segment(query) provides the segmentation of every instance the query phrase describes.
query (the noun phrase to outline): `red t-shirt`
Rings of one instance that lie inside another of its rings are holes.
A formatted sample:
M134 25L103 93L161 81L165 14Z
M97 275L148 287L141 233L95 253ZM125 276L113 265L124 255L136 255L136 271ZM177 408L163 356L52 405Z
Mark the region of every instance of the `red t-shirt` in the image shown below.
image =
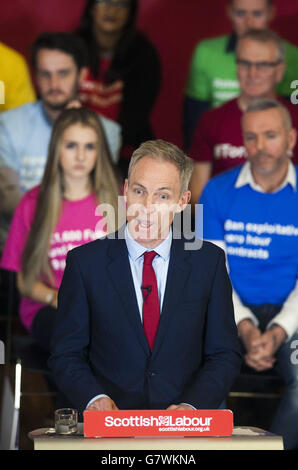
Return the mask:
M212 176L223 172L246 162L246 152L243 143L241 124L242 113L236 98L225 103L219 107L208 111L203 114L195 130L193 141L189 154L196 162L212 162ZM298 130L298 108L291 103L279 97L279 101L287 107L290 112L293 122L293 127ZM298 164L298 144L295 145L292 160L294 164Z
M84 106L106 117L115 121L118 121L120 106L123 96L123 80L117 80L111 84L107 84L104 78L105 73L110 65L111 59L102 58L100 62L100 68L98 78L95 79L92 75L90 69L88 69L88 73L85 79L80 85L79 96L80 100Z

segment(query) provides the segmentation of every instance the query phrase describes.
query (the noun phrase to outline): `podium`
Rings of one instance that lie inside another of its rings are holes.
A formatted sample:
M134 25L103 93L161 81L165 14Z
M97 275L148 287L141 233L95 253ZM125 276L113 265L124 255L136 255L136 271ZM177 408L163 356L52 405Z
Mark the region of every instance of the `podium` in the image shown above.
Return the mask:
M258 428L252 427L233 427L233 413L229 410L138 410L92 411L84 410L84 423L79 423L76 433L72 434L56 434L55 428L35 430L28 435L34 442L34 450L116 450L126 451L169 450L175 451L183 450L283 450L283 440L281 436L277 436Z
M94 450L98 451L111 450L109 451L118 450L128 451L135 450L280 450L284 450L282 437L270 433L261 429L253 427L234 427L232 435L228 437L162 437L154 438L150 437L124 438L88 438L84 437L83 428L83 423L79 423L78 433L74 435L57 435L46 428L35 430L29 433L29 437L34 441L34 450Z

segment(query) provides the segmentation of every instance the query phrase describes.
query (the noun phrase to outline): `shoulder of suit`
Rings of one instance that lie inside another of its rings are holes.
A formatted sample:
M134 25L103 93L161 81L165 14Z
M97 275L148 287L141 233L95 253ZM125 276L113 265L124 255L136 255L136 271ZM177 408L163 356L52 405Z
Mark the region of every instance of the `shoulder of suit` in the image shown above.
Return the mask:
M92 241L91 241L73 248L69 252L69 256L75 257L78 259L92 259L96 255L100 256L105 254L109 243L113 240L109 240L108 237L103 237Z
M182 239L182 243L184 243L184 251L189 252L191 258L195 258L203 256L214 256L216 257L221 255L225 252L220 247L213 243L209 241L200 239L194 237L190 239Z

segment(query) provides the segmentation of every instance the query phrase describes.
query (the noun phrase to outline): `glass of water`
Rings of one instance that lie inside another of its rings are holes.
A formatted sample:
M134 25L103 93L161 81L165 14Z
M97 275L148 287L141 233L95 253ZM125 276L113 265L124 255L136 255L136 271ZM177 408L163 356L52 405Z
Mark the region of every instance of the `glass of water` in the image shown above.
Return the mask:
M77 432L78 428L78 414L77 410L70 408L64 408L55 410L55 430L57 434L73 434Z

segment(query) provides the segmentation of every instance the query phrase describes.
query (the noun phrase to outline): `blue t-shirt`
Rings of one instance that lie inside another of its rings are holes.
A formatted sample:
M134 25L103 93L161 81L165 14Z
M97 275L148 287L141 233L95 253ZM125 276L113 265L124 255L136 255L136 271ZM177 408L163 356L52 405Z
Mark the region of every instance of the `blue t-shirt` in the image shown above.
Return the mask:
M247 184L238 188L234 187L242 167L238 167L211 179L206 186L199 201L203 206L203 237L208 240L220 240L225 242L231 281L235 290L244 304L260 305L266 303L283 305L296 283L298 270L298 192L289 184L275 193L263 193L255 190ZM295 167L296 174L298 182L298 168ZM197 234L200 229L196 228Z
M47 117L40 102L39 101L15 108L0 115L0 165L7 166L13 169L19 176L20 185L22 191L26 192L34 186L38 185L42 178L46 162L50 137L52 129L52 124Z

